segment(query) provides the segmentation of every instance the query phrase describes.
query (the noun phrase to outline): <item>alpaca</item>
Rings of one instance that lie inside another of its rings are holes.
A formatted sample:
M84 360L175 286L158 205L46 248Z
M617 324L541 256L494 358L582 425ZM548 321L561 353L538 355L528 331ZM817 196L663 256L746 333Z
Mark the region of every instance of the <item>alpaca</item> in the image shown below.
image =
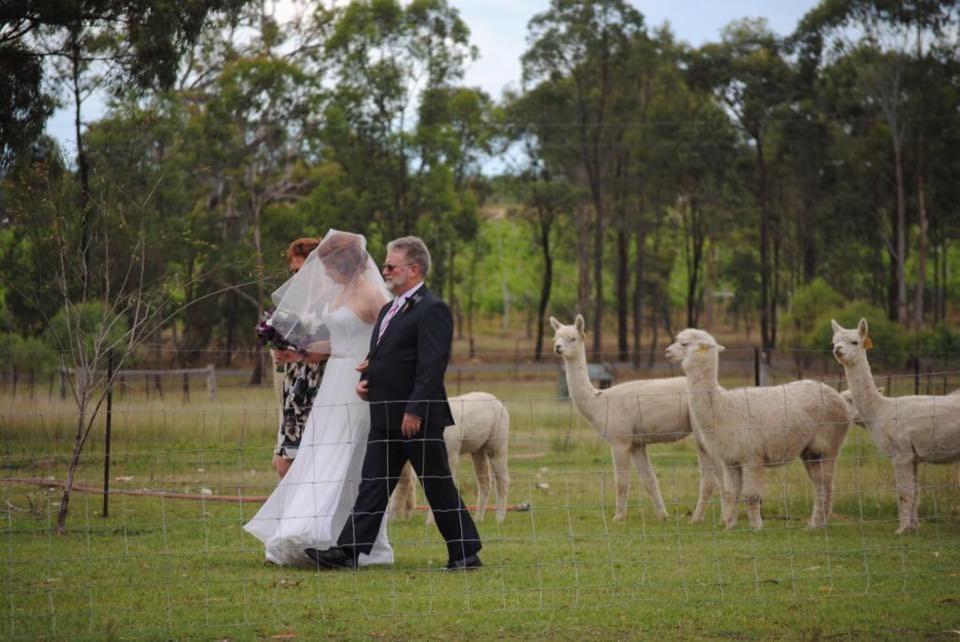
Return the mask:
M915 532L919 526L918 512L919 490L917 479L918 463L947 463L960 461L960 395L939 396L927 395L920 396L884 397L877 389L873 380L866 352L872 345L866 320L861 319L856 330L845 329L833 320L833 355L844 368L851 396L859 416L880 452L892 460L897 492L899 525L896 534Z
M564 325L551 316L550 322L555 331L554 352L563 358L568 389L578 411L611 447L617 493L614 522L626 519L631 459L654 505L656 517L664 520L668 515L647 450L648 444L674 442L692 434L688 409L685 397L686 385L683 377L626 382L603 390L594 389L588 377L585 351L584 318L578 314L574 325ZM699 498L691 517L691 524L702 521L707 503L716 485L718 469L698 442L698 459L700 471Z
M723 349L710 334L695 328L679 332L674 343L666 351L667 360L679 363L685 372L694 431L709 453L723 465L722 517L727 529L735 527L737 516L736 503L742 491L751 527L756 530L762 529L763 472L766 466L784 464L800 456L815 488L816 494L808 528L824 527L832 510L832 486L836 460L850 423L847 406L838 392L826 384L807 380L771 387L742 388L727 390L719 385L717 377L719 352Z
M478 488L476 519L481 522L484 518L490 489L491 475L496 485L496 513L498 524L505 519L509 479L507 460L509 429L509 415L504 404L493 395L485 392L473 392L460 396L450 398L449 403L455 424L445 428L443 436L448 456L451 473L455 475L461 455L472 455ZM390 501L388 512L391 519L408 519L415 507L414 472L409 462L404 467ZM428 513L427 520L432 520L432 513Z

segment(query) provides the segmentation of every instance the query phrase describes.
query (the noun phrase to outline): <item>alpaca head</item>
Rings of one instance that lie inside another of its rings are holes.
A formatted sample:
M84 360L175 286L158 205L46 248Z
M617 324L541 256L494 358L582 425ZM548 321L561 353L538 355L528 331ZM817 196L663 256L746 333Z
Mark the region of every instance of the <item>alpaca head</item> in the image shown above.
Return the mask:
M718 353L726 348L717 343L713 336L702 330L688 328L676 334L676 341L666 349L666 356L667 360L681 365L685 372L690 368L702 363L715 363L718 358Z
M565 359L573 359L577 357L581 350L585 349L585 337L584 332L585 322L582 315L577 315L574 325L563 325L555 318L551 316L549 320L551 325L555 331L554 344L554 352L558 355Z
M866 359L866 351L872 347L872 342L868 334L868 328L867 321L862 318L856 329L845 329L834 320L830 321L834 332L833 339L833 353L836 360L844 366L852 366Z

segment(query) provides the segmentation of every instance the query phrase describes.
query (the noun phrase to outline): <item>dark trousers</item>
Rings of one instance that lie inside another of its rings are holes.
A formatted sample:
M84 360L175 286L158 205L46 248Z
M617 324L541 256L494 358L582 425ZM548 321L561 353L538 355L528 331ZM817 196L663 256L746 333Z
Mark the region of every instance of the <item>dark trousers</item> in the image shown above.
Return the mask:
M385 514L389 498L397 483L403 466L409 460L420 479L427 499L433 511L438 529L446 542L450 560L462 559L481 550L481 542L475 525L453 482L441 428L423 428L411 439L403 437L398 423L395 430L383 429L374 422L369 435L357 500L350 517L338 540L338 546L352 551L356 555L370 552Z

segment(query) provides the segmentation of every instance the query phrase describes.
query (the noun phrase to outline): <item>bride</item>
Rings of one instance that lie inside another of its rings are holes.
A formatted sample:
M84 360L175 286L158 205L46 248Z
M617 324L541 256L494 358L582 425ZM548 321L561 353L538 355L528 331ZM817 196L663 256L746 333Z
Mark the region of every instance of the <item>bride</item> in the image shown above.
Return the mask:
M330 357L305 427L297 456L285 477L244 529L263 542L267 560L276 564L306 566L315 564L303 552L307 547L322 550L334 546L355 502L370 424L369 406L355 394L360 375L355 369L368 352L372 331L378 312L390 298L379 271L366 251L364 236L331 230L307 259L299 272L272 295L278 306L269 323L293 344L313 352L329 352ZM359 565L393 563L384 519L370 555L360 555ZM329 342L316 340L324 332L329 332Z

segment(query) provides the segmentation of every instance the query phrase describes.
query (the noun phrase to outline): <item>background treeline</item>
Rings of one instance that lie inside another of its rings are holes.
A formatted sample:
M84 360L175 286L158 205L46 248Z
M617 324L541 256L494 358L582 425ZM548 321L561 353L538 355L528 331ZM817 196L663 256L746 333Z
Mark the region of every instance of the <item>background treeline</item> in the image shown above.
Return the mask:
M960 53L956 3L824 0L788 35L775 34L759 19L731 23L719 41L692 48L621 0L555 0L529 23L522 84L498 99L463 83L464 68L479 54L460 15L443 0L357 0L342 8L316 3L290 21L279 22L265 11L270 3L217 0L187 3L82 0L72 14L56 2L16 2L0 16L0 164L1 355L5 361L56 362L55 328L81 324L76 313L56 325L65 305L83 304L87 325L137 326L137 306L115 304L130 292L153 294L154 324L143 338L139 358L168 362L208 361L211 348L225 365L253 346L255 320L270 307L269 294L286 276L284 250L291 239L336 228L367 234L374 256L381 257L385 240L410 232L426 238L435 258L431 286L452 303L460 333L474 350L475 324L494 318L530 335L531 357L542 355L546 315L586 315L596 352L606 346L618 360L647 359L678 327L723 325L767 347L827 348L830 315L848 324L864 314L888 350L960 351L959 335L948 325L960 296L960 247ZM57 100L76 113L77 156L70 159L41 131ZM106 91L111 99L105 116L89 123L83 113L91 93Z

